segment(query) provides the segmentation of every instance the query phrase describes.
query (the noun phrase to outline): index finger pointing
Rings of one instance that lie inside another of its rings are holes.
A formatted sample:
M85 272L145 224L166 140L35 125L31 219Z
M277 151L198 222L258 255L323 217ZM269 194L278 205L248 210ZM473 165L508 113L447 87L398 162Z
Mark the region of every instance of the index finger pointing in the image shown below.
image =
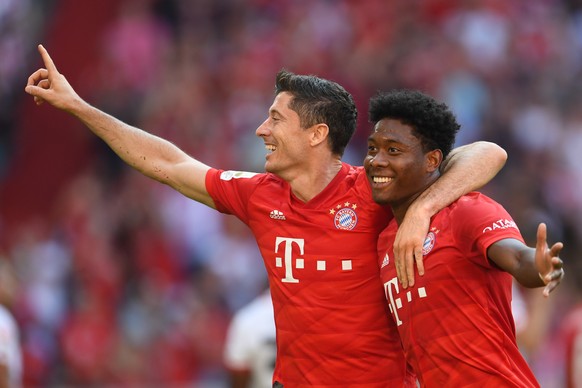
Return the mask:
M54 73L58 73L58 71L53 61L48 52L41 43L40 45L39 43L38 48L44 63L49 73L49 74Z

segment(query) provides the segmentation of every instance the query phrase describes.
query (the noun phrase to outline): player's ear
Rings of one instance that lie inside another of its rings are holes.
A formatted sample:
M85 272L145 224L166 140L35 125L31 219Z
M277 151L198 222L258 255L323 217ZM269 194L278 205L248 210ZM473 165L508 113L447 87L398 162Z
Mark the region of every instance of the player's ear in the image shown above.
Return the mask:
M322 124L317 124L313 126L310 128L311 132L311 144L314 146L322 143L326 141L329 134L329 128L327 124L320 123Z
M443 155L441 150L440 149L436 149L428 152L425 157L426 163L427 172L433 172L436 170L438 170L443 160Z

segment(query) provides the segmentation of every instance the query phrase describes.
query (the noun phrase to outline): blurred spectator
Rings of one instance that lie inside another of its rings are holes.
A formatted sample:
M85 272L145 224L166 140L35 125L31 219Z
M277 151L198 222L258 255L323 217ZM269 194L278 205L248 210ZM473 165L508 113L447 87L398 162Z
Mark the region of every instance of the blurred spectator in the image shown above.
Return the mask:
M225 345L224 356L224 362L230 374L230 388L272 388L272 381L275 364L276 352L276 340L273 308L270 293L267 289L250 303L236 312L230 324Z
M578 388L582 387L582 303L578 302L572 310L565 317L561 326L562 331L561 335L564 342L565 388Z
M15 114L15 110L20 99L21 81L26 75L27 69L23 64L27 63L31 49L43 26L42 15L50 12L50 1L39 2L32 0L1 0L0 5L0 52L3 52L0 56L0 180L6 171L10 162L10 158L14 151L12 147Z
M18 283L15 273L10 264L5 257L0 257L0 387L13 388L18 388L22 386L22 355L20 345L20 331L12 310L17 299L18 293Z

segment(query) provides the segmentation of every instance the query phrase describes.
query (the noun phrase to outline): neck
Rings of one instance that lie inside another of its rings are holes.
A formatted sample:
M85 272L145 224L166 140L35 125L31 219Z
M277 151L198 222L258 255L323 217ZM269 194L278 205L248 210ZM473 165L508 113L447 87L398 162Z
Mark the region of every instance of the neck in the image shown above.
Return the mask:
M287 180L291 187L293 194L302 201L308 202L324 190L336 176L341 169L342 165L341 159L337 158L325 164L320 163L312 168L305 170L294 178L289 180Z
M438 179L438 175L433 175L426 184L413 194L399 201L390 203L390 206L397 224L400 225L402 222L409 208L425 190L429 187Z
M400 225L404 218L409 207L420 194L419 192L413 196L406 199L405 201L391 204L391 209L395 219L398 225Z

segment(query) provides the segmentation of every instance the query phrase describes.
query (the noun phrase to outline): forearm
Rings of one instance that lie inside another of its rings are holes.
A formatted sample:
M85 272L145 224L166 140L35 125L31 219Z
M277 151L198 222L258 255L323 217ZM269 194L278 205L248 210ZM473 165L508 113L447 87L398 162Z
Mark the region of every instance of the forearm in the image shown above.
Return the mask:
M418 211L429 216L433 215L459 198L463 195L482 187L490 181L503 167L507 158L506 152L500 147L493 143L481 141L454 149L443 163L442 175L418 197L412 205L413 211Z
M490 260L503 270L509 273L523 286L529 288L534 288L544 286L545 284L540 275L535 263L535 258L536 250L525 245L522 242L515 239L503 239L491 245L488 249L487 255Z
M152 179L168 184L169 177L163 166L175 165L189 158L186 154L173 144L166 140L129 125L114 117L82 101L68 112L76 117L107 144L124 162Z
M76 117L107 144L123 161L148 177L171 187L190 198L214 208L215 204L206 189L205 178L209 167L188 155L170 142L140 129L129 125L114 117L82 101L73 108L67 111Z

